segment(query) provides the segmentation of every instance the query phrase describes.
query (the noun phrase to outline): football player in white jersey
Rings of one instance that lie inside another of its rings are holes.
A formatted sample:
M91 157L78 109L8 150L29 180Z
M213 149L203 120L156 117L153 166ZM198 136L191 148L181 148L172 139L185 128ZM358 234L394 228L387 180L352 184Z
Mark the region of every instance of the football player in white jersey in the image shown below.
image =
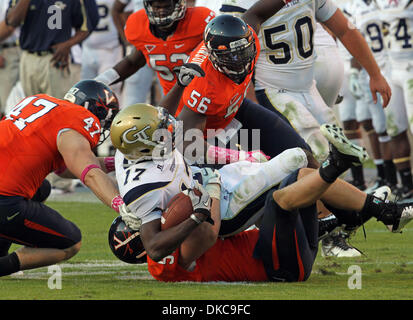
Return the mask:
M164 108L143 104L136 104L123 109L113 122L111 129L112 144L118 149L115 156L116 176L120 192L132 215L122 215L122 219L133 229L140 229L141 237L147 252L150 256L159 259L170 253L170 249L174 244L170 239L169 231L159 232L161 215L172 198L180 192L186 192L192 198L195 214L190 218L196 223L186 226L192 228L209 218L209 209L213 220L220 222L215 225L202 224L200 229L188 238L188 245L197 245L201 253L214 243L218 235L229 236L246 229L258 221L262 214L267 192L296 170L307 166L307 156L301 148L288 149L276 157L265 163L254 163L243 161L226 165L217 172L207 168L200 168L188 165L175 145L177 138L174 133L177 128L175 120ZM198 189L202 195L196 195L191 189ZM179 228L175 233L183 231ZM212 204L208 203L212 197Z
M354 68L353 73L353 81L359 82L354 86L358 89L352 94L359 97L356 103L359 114L370 114L369 118L361 122L368 135L372 149L374 159L378 172L378 178L376 182L367 192L373 191L378 187L385 184L394 189L397 184L397 174L392 160L391 139L387 133L385 112L379 99L378 103L374 105L369 88L369 77L365 70L358 71ZM387 77L386 70L386 62L388 58L382 30L383 24L379 17L379 9L376 3L371 0L365 0L357 2L353 9L352 13L354 20L354 24L358 28L365 38L370 47L375 58L383 74Z
M122 94L123 104L127 106L136 103L146 102L150 94L153 84L153 80L155 75L154 70L147 65L145 65L124 81L124 85ZM123 14L129 9L130 5L134 12L144 8L143 4L143 0L115 0L112 9L112 15L120 37L126 49L126 55L128 55L133 48L127 41L123 31L126 19L123 18ZM119 61L120 59L111 61Z
M393 156L395 164L399 173L401 179L402 185L399 195L402 198L409 198L413 196L413 186L411 170L411 152L407 132L408 129L413 130L413 38L413 3L409 0L375 0L381 11L380 19L389 25L389 32L388 36L389 44L388 52L389 56L390 79L393 95L388 108L386 108L387 126L387 130L395 144Z
M308 0L299 0L291 1L276 14L271 17L267 8L271 6L270 1L241 0L223 1L222 12L233 12L238 8L240 12L250 8L244 15L251 19L252 15L269 17L261 26L259 36L261 48L261 53L255 68L255 83L257 99L261 104L273 110L277 110L285 116L311 147L317 158L323 160L328 152L328 143L319 130L320 123L337 123L333 111L325 103L317 90L314 79L314 64L316 57L314 53L313 38L316 21L322 22L349 50L366 69L371 76L370 86L375 100L377 92L382 93L386 106L390 97L390 89L361 34L356 30L350 27L348 21L339 9L329 0L312 1ZM354 255L361 254L346 244L346 249ZM345 243L340 241L344 247Z
M113 62L121 59L122 55L122 48L119 39L118 32L115 26L111 15L110 10L115 0L96 0L99 16L99 22L97 26L91 34L82 44L81 80L92 79L96 77L97 75L110 68ZM121 83L120 83L111 87L119 98L121 95Z
M319 131L319 125L323 123L332 123L336 122L334 113L324 102L316 88L314 78L314 64L315 58L313 42L313 37L316 21L324 22L327 26L342 41L347 45L351 46L354 54L362 64L367 64L370 73L377 72L378 67L371 54L363 53L367 46L364 41L361 45L353 45L353 38L355 42L364 40L359 34L349 39L352 29L348 28L347 21L343 15L330 0L296 0L290 2L277 13L268 19L262 24L259 36L261 48L261 53L256 65L255 82L258 100L261 104L277 110L285 115L294 127L312 148L317 158L323 160L328 152L328 144ZM228 1L223 2L222 12L228 12L227 7L249 8L257 2L256 0ZM374 78L373 82L374 86L379 85L382 89L387 90L387 81L380 75ZM255 12L262 11L258 14L263 14L266 9L266 1L259 1L260 5L255 5ZM254 14L254 11L250 11L249 15ZM374 88L374 92L378 89Z

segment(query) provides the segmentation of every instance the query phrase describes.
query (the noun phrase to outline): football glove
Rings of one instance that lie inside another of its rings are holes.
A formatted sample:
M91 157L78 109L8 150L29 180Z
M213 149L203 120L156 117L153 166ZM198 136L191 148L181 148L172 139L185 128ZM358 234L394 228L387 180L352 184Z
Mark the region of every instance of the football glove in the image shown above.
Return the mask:
M195 189L197 189L201 194L199 195L195 194L194 190L192 189L187 189L183 191L184 194L190 197L192 203L193 209L194 212L203 214L206 218L206 219L202 221L206 221L214 225L214 221L210 218L211 212L210 213L211 204L211 198L209 194L203 186L196 181L195 182Z
M213 198L220 200L221 190L221 176L218 170L213 170L210 168L203 168L201 171L203 184L210 197Z
M141 225L141 219L135 216L129 209L125 203L119 207L119 213L122 219L129 228L133 230L139 230Z
M359 81L359 70L355 68L352 68L350 71L349 82L349 89L351 93L354 97L355 99L359 99L362 97L363 93Z
M205 73L199 65L194 63L186 63L181 66L181 67L179 71L178 80L177 78L178 83L181 87L185 87L189 85L189 84L195 76L198 77L204 77Z

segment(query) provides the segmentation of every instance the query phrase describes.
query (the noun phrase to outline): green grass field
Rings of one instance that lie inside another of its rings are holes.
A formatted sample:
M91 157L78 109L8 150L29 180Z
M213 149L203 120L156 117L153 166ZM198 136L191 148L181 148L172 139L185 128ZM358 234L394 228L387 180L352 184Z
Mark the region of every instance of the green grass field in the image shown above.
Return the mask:
M413 224L407 226L403 234L393 234L387 231L384 226L373 219L366 225L367 238L365 240L361 229L350 242L363 251L365 256L358 258L326 258L318 257L313 269L313 273L308 281L303 283L214 283L205 284L193 283L165 284L153 280L144 265L137 266L125 264L112 255L107 243L107 232L111 223L115 216L113 212L101 204L70 202L49 202L48 204L59 211L66 217L77 224L82 231L83 237L81 251L70 260L59 265L62 271L61 289L50 289L48 285L53 274L46 268L24 271L23 276L8 276L0 280L0 299L25 300L158 300L275 300L279 299L298 300L402 300L413 299ZM350 289L348 283L351 276L348 272L350 266L356 266L361 269L361 289Z

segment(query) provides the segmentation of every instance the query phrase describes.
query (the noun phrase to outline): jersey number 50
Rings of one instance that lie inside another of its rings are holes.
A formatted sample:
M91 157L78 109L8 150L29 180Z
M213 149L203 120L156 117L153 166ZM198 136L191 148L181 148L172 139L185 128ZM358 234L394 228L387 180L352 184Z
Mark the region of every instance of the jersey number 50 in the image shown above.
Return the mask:
M286 22L264 30L264 43L267 48L273 51L273 54L268 54L268 59L275 64L288 64L292 59L293 49L290 43L284 40L274 41L274 40L278 35L290 32ZM314 31L311 17L307 16L303 16L296 20L293 25L297 46L297 52L299 57L303 59L311 57L313 53L313 35Z

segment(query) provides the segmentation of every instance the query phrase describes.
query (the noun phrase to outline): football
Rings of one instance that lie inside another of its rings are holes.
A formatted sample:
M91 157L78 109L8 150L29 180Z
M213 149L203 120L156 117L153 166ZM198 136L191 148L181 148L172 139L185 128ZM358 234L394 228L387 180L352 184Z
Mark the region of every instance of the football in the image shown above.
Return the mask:
M179 224L188 218L189 218L193 211L192 203L190 197L181 192L174 196L170 201L167 206L166 210L162 213L161 222L161 230L165 230L170 228ZM195 193L198 195L199 191L195 189Z

